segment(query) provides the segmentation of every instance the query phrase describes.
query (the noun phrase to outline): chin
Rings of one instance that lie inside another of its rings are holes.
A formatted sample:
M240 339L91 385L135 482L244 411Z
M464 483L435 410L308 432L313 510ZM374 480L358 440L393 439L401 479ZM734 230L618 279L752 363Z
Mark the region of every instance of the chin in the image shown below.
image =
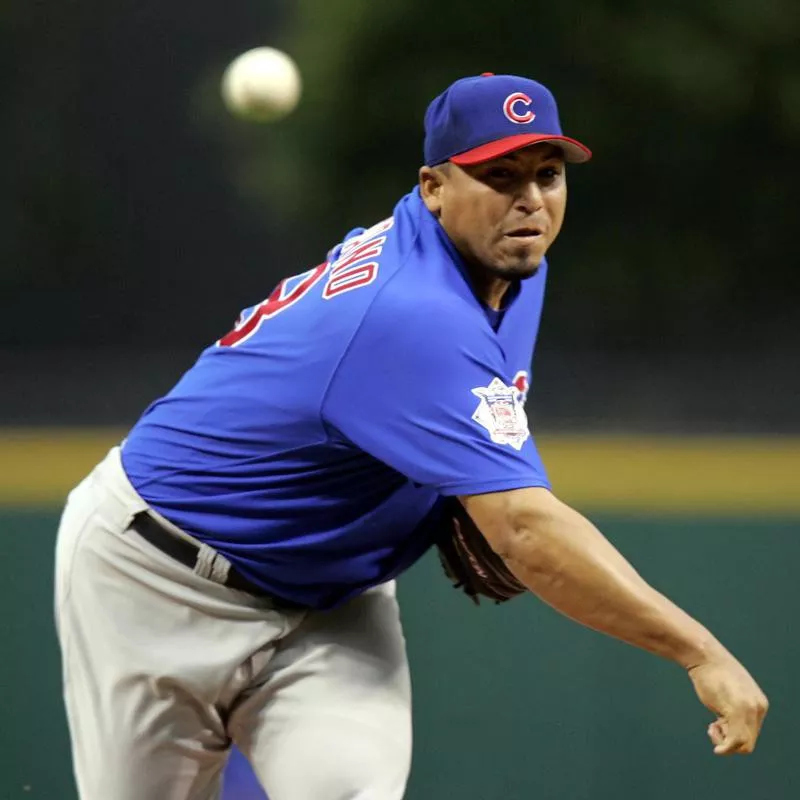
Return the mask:
M529 260L512 264L506 264L492 267L492 272L498 277L508 280L523 280L534 276L538 272L541 262L541 258L535 261Z
M498 277L508 280L529 278L536 274L544 258L547 248L543 242L537 246L518 246L497 254L492 270Z

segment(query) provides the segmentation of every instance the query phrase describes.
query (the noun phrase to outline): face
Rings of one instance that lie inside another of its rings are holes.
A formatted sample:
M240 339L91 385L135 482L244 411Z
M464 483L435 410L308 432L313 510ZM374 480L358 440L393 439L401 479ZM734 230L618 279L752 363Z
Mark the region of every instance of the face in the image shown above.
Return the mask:
M564 159L561 149L547 143L540 143L482 164L462 167L450 163L443 168L423 167L420 171L420 185L422 197L427 207L438 219L458 250L468 263L486 269L495 277L507 280L529 277L535 273L546 252L559 233L565 213L567 194Z

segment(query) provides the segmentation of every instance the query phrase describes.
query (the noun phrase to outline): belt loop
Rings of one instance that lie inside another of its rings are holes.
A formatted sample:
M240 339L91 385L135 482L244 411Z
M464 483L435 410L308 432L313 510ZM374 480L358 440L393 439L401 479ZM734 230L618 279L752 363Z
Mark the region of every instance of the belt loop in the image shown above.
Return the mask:
M194 571L199 576L224 585L227 579L231 566L229 561L206 544L200 544Z

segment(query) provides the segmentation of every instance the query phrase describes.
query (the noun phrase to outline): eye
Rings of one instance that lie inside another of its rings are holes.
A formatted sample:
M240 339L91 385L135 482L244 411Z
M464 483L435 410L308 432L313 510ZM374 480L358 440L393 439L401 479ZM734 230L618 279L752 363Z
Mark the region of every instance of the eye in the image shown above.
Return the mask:
M487 169L486 176L489 180L496 181L504 181L511 180L514 176L514 172L510 169L506 167L497 166Z
M558 178L563 172L563 166L559 165L549 165L541 168L537 173L539 180L546 182L551 182Z

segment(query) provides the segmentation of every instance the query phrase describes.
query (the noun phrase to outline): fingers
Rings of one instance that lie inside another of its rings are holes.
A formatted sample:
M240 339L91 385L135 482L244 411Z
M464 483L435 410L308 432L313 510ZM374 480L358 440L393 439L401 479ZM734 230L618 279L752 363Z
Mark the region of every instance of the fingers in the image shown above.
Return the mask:
M720 746L725 742L726 738L723 726L724 722L718 720L708 725L708 735L714 747Z
M756 740L758 736L758 731L742 726L735 730L730 725L727 730L723 727L721 737L717 736L716 741L712 739L715 745L714 750L715 755L724 756L738 754L747 754L752 753L755 748Z
M717 715L717 719L708 726L708 735L717 755L747 754L753 752L768 708L768 700L752 678L734 658L703 664L691 669L689 673L699 698L704 705Z
M763 707L759 704L735 719L719 719L709 725L708 730L708 735L714 747L714 754L722 756L740 754L748 754L754 751L766 710L766 702Z
M714 747L714 755L724 756L740 754L746 755L752 753L755 747L754 742L744 742L741 740L730 740L730 741Z
M714 753L717 755L728 755L743 752L742 748L746 746L747 742L745 731L738 734L733 734L727 721L723 720L717 720L708 726L708 734L711 741L714 746Z
M746 730L741 730L735 733L731 729L731 725L725 720L718 720L709 725L708 730L708 734L711 741L714 746L714 754L722 756L750 752L753 748L747 749L749 738Z

